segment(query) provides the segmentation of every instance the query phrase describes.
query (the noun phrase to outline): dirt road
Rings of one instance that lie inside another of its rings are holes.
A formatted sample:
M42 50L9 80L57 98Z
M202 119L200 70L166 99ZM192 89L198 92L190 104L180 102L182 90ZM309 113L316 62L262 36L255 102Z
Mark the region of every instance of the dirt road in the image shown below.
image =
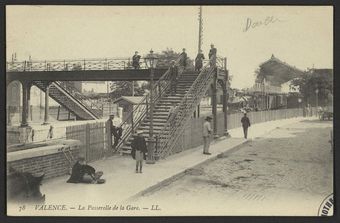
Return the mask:
M235 152L220 158L210 163L190 171L184 177L140 198L134 202L145 205L158 205L158 213L162 215L271 215L281 216L294 215L315 216L323 199L333 191L333 155L331 151L329 142L332 123L328 121L318 121L304 120L288 126L283 126L272 131L268 134L248 142Z

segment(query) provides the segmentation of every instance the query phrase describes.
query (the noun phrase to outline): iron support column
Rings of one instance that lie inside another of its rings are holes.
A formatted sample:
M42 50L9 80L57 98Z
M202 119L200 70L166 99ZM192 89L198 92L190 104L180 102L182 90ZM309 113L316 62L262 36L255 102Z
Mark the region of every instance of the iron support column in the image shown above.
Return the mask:
M152 67L150 70L150 126L149 130L148 149L148 158L146 162L148 164L153 164L155 163L154 154L155 144L155 140L153 134L153 121L154 103L154 91L153 93L154 85L154 70Z
M28 126L29 109L30 105L30 96L31 82L23 81L22 84L22 94L23 98L22 105L22 116L21 127L25 127Z
M46 125L49 124L49 95L50 83L47 83L45 94L45 106L44 119L44 123L42 124Z
M213 124L213 130L214 138L216 138L218 137L217 132L217 68L215 68L213 81L212 88L212 106Z

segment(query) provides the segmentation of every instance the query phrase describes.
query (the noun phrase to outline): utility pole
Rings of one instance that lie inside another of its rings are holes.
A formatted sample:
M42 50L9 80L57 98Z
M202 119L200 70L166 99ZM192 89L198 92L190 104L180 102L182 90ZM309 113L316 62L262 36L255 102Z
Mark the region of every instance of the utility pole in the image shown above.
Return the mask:
M199 24L199 32L198 47L198 53L199 53L202 47L203 30L203 26L202 11L202 6L200 6L199 9L199 18L198 16Z

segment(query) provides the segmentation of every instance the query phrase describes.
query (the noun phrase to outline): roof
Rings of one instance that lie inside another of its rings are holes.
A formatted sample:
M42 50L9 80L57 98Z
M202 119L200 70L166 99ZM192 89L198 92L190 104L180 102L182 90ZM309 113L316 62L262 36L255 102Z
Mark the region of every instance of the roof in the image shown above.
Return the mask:
M130 104L134 104L135 105L140 103L144 97L142 96L121 96L121 97L115 100L114 103L117 103L121 101L122 100L124 100L130 103Z
M279 86L284 83L292 79L299 77L301 77L305 72L295 67L284 62L272 55L270 59L260 64L260 70L262 70L266 75L265 77L267 81L269 81L272 85Z

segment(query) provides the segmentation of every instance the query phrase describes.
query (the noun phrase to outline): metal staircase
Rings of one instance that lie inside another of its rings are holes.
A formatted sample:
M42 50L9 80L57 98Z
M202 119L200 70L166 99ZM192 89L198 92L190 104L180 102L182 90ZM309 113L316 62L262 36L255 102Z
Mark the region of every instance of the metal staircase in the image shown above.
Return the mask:
M180 77L177 86L177 94L172 97L169 93L169 69L155 85L154 89L153 89L155 97L153 100L155 104L153 118L153 127L156 140L156 156L160 158L164 158L169 155L171 155L178 139L184 130L194 111L210 86L217 72L218 67L223 66L219 60L220 59L212 58L206 64L200 73L193 71L183 71L183 67L179 73ZM121 126L126 133L123 135L122 139L118 145L118 150L123 154L130 154L131 150L131 142L133 138L133 133L137 130L142 130L145 138L149 136L150 119L148 115L150 99L148 93L144 98L140 104L136 106L126 119ZM173 121L168 120L169 110L173 102L178 108Z
M82 94L74 87L68 82L64 81L58 81L50 83L49 94L50 97L70 111L79 119L84 120L98 119L102 117L102 110L93 103L87 97ZM47 82L41 81L34 81L33 84L46 93Z
M169 111L170 108L173 103L177 105L179 104L198 76L198 72L190 71L186 71L181 74L178 81L176 94L172 96L170 92L166 92L163 97L159 98L158 102L155 104L154 111L154 117L153 124L154 134L157 135L161 133L163 129L165 124L167 123ZM142 120L140 124L136 129L143 131L143 136L147 138L149 133L150 123L150 118L146 113L144 120ZM131 150L131 143L133 136L126 141L124 145L121 149L121 153L125 153L129 154Z
M172 154L175 146L179 137L183 132L186 126L197 106L200 102L203 97L214 79L216 72L217 67L215 65L211 67L210 63L204 67L195 80L191 86L178 104L178 109L173 121L170 124L170 121L167 121L162 128L157 137L157 147L155 156L160 158L164 158Z

